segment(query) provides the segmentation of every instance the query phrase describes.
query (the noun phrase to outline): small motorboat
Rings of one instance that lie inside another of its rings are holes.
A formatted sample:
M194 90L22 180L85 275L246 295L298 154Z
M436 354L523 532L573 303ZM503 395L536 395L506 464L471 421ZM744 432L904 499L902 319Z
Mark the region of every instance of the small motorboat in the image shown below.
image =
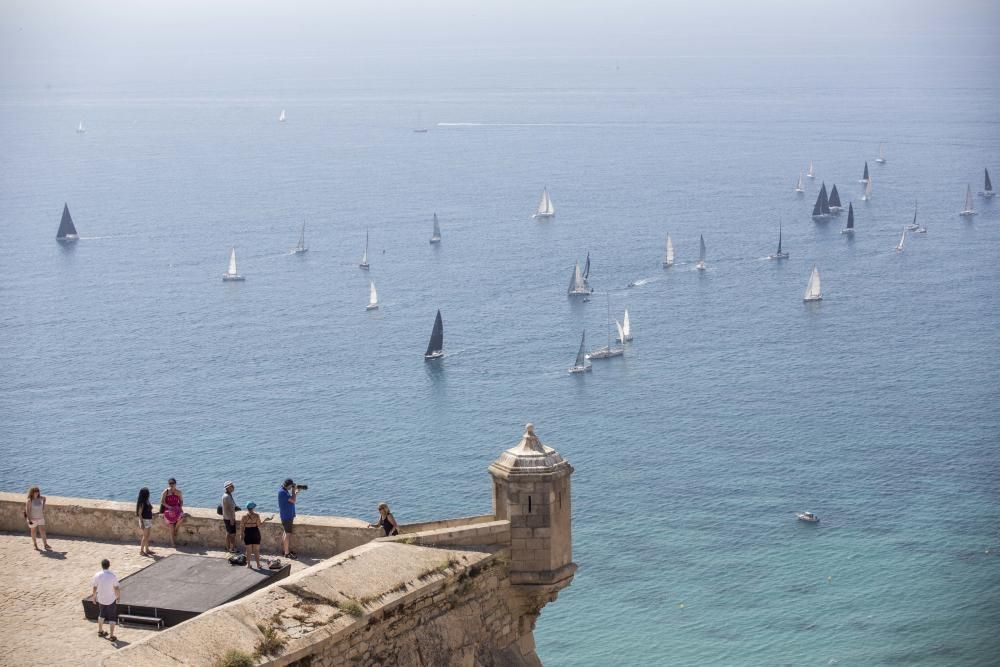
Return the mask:
M818 523L820 519L818 516L811 512L805 511L807 512L796 513L798 520L810 523Z

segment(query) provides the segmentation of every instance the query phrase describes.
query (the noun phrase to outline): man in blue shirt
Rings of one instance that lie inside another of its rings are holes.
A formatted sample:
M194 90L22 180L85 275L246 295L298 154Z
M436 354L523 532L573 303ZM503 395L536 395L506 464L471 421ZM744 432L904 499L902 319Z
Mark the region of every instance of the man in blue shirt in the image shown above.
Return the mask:
M298 489L291 478L285 480L278 493L278 501L280 518L283 530L282 544L285 558L294 559L297 557L291 548L293 528L293 524L296 513L295 503L296 503Z

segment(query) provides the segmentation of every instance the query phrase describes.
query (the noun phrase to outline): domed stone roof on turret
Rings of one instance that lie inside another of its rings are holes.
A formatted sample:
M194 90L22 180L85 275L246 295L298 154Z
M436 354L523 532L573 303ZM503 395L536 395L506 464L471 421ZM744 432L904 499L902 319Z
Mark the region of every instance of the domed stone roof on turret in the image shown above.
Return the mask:
M572 466L556 451L552 448L542 444L534 432L533 424L528 423L521 439L516 445L504 451L490 467L491 472L510 477L526 474L534 475L567 472L572 472Z

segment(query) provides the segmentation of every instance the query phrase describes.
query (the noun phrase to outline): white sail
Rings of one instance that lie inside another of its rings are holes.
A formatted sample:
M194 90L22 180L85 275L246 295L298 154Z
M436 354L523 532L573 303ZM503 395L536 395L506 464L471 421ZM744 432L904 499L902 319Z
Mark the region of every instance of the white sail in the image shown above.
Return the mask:
M376 288L373 281L370 281L370 285L369 306L376 306L378 303L378 297L377 293Z
M284 109L282 109L279 116L279 122L285 122L286 120L286 113Z
M973 207L973 203L971 189L971 185L967 185L967 190L964 207L960 215L966 216L970 216L977 214Z
M625 342L626 336L623 325L617 320L615 320L615 324L618 332L618 336L617 341Z
M906 234L906 229L904 226L901 238L895 249L898 252L902 252L905 240Z
M364 269L369 269L368 254L369 236L366 230L366 238L363 256L359 266Z
M674 249L671 237L668 234L666 244L666 263L668 266L674 264Z
M808 284L804 294L803 301L810 301L821 300L821 290L820 275L817 267L814 266L809 278Z
M879 146L878 158L877 156L876 162L881 163L885 163L886 161L884 156L883 143L880 141Z
M227 274L233 276L238 275L237 266L237 262L235 248L233 247L230 255L228 269Z
M866 201L870 201L872 197L872 178L869 173L869 177L865 184L864 191L862 196L862 200Z
M533 217L540 218L553 217L555 214L555 209L547 190L547 188L543 188L543 192L536 212Z
M591 291L582 273L578 260L575 265L574 271L568 291L569 294L589 294Z
M85 133L85 129L82 120L78 123L78 127L76 131L78 133Z
M810 161L808 170L807 175L810 178L815 178L814 168L813 165L812 161Z
M437 216L436 213L433 216L433 225L432 236L430 240L431 243L437 243L441 241L441 233Z
M802 171L800 172L797 183L795 187L795 192L804 192L803 179Z
M626 340L630 340L631 336L630 319L627 307L624 312L624 316L623 320L622 331Z

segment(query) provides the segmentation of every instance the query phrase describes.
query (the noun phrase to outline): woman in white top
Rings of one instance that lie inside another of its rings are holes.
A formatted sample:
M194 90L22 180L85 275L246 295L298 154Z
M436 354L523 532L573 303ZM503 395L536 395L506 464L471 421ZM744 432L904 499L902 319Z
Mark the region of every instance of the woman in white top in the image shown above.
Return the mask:
M27 521L33 543L35 549L39 550L36 538L36 529L40 531L43 541L44 549L48 550L52 548L47 542L47 538L45 526L44 509L46 498L40 494L40 490L38 486L34 486L29 489L25 506L24 515Z

